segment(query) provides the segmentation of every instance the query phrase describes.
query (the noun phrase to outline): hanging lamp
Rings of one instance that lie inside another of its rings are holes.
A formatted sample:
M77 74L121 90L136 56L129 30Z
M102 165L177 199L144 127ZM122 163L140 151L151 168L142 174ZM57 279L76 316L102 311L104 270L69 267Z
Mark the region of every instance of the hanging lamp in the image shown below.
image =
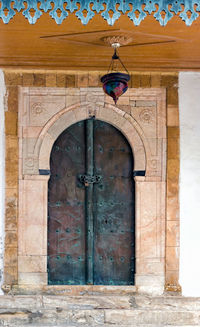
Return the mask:
M116 105L119 97L127 91L128 87L128 81L130 80L130 76L127 69L126 68L120 58L117 52L117 48L121 47L120 46L120 43L116 42L117 43L112 43L112 47L114 48L114 53L112 57L111 61L107 74L101 77L101 81L103 84L103 89L105 93L112 97ZM118 65L117 66L118 62L121 64L124 69L125 69L126 73L122 73L117 71Z

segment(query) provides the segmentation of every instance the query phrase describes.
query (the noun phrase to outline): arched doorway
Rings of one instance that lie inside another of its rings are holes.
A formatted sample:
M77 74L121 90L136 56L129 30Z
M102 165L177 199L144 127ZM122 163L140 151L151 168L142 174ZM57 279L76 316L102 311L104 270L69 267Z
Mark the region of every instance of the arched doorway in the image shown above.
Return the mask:
M51 175L48 186L48 283L52 285L78 285L82 284L107 285L134 285L135 260L134 255L135 251L134 206L133 154L130 145L121 132L111 125L102 121L91 118L77 123L66 129L56 140L51 151L50 164Z

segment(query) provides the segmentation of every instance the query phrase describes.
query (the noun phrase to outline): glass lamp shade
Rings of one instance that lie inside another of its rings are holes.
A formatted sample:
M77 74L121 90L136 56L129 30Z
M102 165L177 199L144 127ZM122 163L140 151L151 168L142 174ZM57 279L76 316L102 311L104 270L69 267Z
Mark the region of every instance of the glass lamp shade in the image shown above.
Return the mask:
M107 74L101 77L101 81L103 84L103 89L105 93L112 97L115 103L116 104L119 97L127 91L128 87L127 81L128 82L130 78L130 75L128 74L116 72L117 73L113 73Z

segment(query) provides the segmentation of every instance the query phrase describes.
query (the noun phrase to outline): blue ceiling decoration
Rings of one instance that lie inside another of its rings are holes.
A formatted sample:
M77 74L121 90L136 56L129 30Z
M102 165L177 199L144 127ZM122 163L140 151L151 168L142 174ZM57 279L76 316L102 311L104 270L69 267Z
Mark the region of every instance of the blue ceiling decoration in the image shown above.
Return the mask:
M199 17L200 7L200 0L2 0L0 3L0 19L2 19L4 23L8 23L15 16L16 12L21 12L29 22L31 24L35 24L40 17L44 12L48 12L51 17L55 20L57 24L61 24L67 17L70 13L74 13L81 21L85 25L93 18L96 13L100 13L104 19L108 22L109 25L113 25L118 18L122 15L127 15L132 20L134 25L140 25L141 21L144 20L147 15L153 15L158 22L164 27L173 16L178 16L189 26Z

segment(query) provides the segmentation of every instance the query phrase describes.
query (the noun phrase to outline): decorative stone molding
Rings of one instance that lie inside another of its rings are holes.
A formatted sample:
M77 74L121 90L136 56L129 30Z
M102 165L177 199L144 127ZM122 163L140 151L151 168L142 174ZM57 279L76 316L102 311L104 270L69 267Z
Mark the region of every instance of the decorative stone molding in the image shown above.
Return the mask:
M75 123L93 116L100 120L106 121L120 130L128 140L132 149L134 157L134 171L145 171L145 176L135 176L136 188L136 288L139 292L144 292L161 294L164 290L165 280L165 207L166 177L166 95L164 89L129 89L126 94L119 99L119 107L115 106L100 88L61 89L53 88L21 88L19 105L20 167L19 194L19 220L18 231L19 235L18 254L19 267L18 276L18 285L34 285L47 286L46 260L47 256L47 199L48 175L40 174L42 172L49 171L49 160L52 147L56 139L66 128ZM126 111L126 105L130 110ZM125 110L120 109L121 105Z

